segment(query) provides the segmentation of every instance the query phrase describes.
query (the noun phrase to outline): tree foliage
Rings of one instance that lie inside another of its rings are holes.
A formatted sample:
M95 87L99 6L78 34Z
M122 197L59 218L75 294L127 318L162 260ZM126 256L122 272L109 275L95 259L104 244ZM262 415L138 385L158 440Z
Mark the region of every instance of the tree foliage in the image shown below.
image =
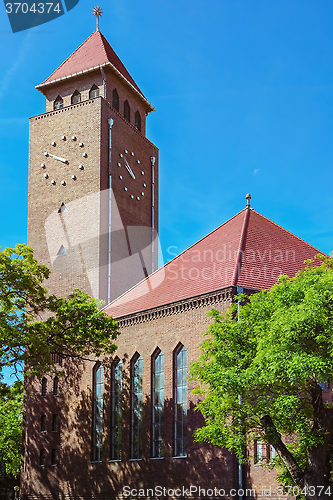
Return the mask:
M0 383L0 461L5 467L6 473L11 476L18 477L20 472L22 432L22 421L23 399L23 382L17 381L11 387L1 382Z
M67 299L56 297L48 294L44 284L50 274L49 269L36 261L33 256L33 250L25 245L17 245L15 249L8 248L0 252L0 369L5 366L11 366L17 373L24 365L26 373L38 375L49 370L53 366L52 353L63 353L67 355L84 356L91 354L98 356L102 353L112 353L116 347L113 341L119 333L117 322L100 310L101 303L76 289Z
M222 314L215 310L210 313L214 321L209 327L206 338L201 346L201 356L191 367L192 378L199 380L202 385L196 392L205 396L198 406L207 424L196 432L196 439L215 443L241 455L251 439L259 439L274 446L280 466L280 479L287 485L296 485L311 499L319 498L319 486L331 485L333 446L333 414L332 391L322 391L323 381L333 385L333 258L318 257L323 262L308 261L306 269L299 272L293 279L283 275L277 284L268 291L263 291L248 297L243 295L238 298L242 303L234 303L226 313ZM309 494L310 485L316 488Z

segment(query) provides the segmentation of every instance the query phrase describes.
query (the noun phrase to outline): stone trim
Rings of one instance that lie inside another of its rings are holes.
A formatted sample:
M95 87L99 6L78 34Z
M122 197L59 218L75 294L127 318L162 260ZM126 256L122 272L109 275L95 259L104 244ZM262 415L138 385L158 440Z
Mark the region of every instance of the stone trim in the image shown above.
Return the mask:
M118 318L116 318L119 324L119 328L123 328L165 317L208 306L212 306L229 300L231 301L236 289L235 287L228 287L228 288L193 297L176 302L161 306Z
M85 101L79 103L64 107L58 110L50 111L36 116L31 118L31 120L37 120L50 117L63 112L66 112L71 109L91 104L94 104L94 100L98 98L93 98L95 99L89 99Z

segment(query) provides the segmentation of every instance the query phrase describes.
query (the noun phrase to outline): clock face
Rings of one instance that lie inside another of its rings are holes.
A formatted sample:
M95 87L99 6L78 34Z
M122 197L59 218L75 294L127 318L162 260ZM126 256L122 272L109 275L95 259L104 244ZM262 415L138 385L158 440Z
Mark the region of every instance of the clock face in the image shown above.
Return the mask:
M50 142L48 147L44 152L44 156L40 165L45 179L49 181L52 185L60 184L66 186L68 183L76 181L79 175L84 171L88 156L84 143L75 135L62 135L61 137L57 138ZM57 168L57 174L54 174L54 169L52 168L56 165L61 168Z
M119 155L117 163L117 167L116 174L119 178L123 186L124 191L129 198L138 202L143 200L146 192L147 184L146 173L140 159L136 156L134 151L125 148Z

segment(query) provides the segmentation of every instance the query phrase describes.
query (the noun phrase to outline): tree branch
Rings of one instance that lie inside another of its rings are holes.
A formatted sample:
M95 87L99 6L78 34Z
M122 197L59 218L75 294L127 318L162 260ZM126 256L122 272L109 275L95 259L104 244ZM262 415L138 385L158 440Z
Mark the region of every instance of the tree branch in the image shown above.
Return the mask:
M294 481L300 488L304 488L304 474L296 461L291 453L283 442L280 435L277 430L270 415L266 413L261 419L261 424L264 432L265 438L268 442L273 445L278 454L287 468L291 476Z

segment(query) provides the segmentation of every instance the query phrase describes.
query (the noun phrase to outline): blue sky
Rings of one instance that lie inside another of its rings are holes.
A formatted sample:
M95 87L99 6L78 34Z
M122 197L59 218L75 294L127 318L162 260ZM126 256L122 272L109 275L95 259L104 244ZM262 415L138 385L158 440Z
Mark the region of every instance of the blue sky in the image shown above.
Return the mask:
M333 4L331 0L197 0L131 0L111 1L100 0L104 13L100 21L100 28L143 92L156 109L147 119L147 136L160 150L160 236L165 262L172 257L170 252L179 253L245 207L247 191L251 193L253 208L326 253L333 251L333 202L332 197L333 137ZM26 241L27 215L28 117L45 112L45 99L34 87L47 78L96 28L90 1L80 0L79 4L67 14L42 26L13 35L3 6L0 16L0 42L1 46L0 75L0 246L5 247Z

